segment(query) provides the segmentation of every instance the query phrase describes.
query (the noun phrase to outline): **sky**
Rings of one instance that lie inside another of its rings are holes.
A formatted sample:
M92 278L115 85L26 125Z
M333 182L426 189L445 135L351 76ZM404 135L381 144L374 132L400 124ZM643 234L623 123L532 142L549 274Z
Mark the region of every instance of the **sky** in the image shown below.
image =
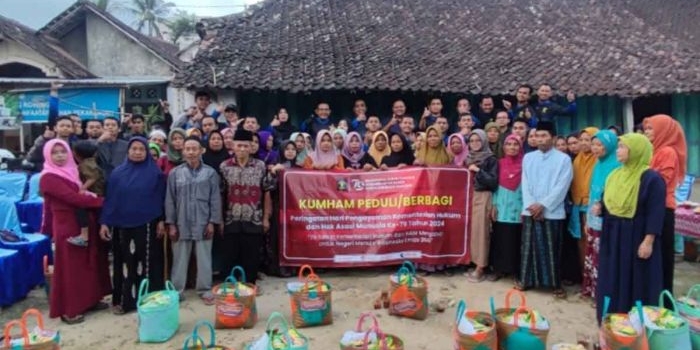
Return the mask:
M0 15L11 18L35 29L41 28L53 18L72 4L75 0L0 0ZM250 5L258 2L261 0L170 0L180 9L190 12L192 12L201 17L216 16L220 16L243 11L245 5ZM128 4L131 0L115 0L119 2ZM115 13L120 19L124 20L124 16Z

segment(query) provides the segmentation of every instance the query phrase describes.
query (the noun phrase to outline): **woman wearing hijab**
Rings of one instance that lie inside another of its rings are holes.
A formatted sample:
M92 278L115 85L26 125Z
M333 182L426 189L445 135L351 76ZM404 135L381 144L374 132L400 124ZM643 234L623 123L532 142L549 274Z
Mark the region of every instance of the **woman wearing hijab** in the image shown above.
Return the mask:
M673 292L675 218L674 214L677 204L675 198L675 190L678 185L683 183L687 169L687 145L683 129L680 124L668 115L656 115L643 120L644 133L653 145L654 150L650 168L657 171L664 180L666 187L666 195L665 199L666 207L663 224L663 233L661 237L662 245L662 255L664 279L663 288Z
M392 133L389 138L390 142L391 154L383 158L380 164L380 169L385 170L392 168L401 168L412 165L415 160L415 158L407 139L402 135L398 133Z
M170 132L168 138L168 144L167 157L161 157L157 164L160 170L167 176L172 169L184 162L182 155L182 150L184 146L184 141L187 136L185 131L180 128L173 128Z
M206 143L206 150L202 157L203 162L218 171L221 163L230 157L228 151L225 149L224 144L223 136L218 130L214 130L210 133Z
M639 134L627 134L620 137L617 152L617 159L623 165L611 172L606 181L602 203L591 208L593 215L603 215L603 225L600 241L598 280L596 295L598 321L601 319L605 297L610 297L608 313L626 313L639 301L644 305L656 304L663 287L661 237L664 218L666 190L663 178L655 171L649 168L652 155L652 145L647 138Z
M452 160L444 145L442 133L435 127L431 126L426 131L425 143L417 152L416 159L414 162L415 165L426 166L442 166L450 164Z
M332 136L329 130L322 130L317 133L315 151L311 152L306 158L304 162L304 169L325 170L344 170L344 164L342 156L336 154L333 148Z
M475 130L468 135L469 147L469 153L465 162L474 179L474 189L472 201L470 245L470 253L472 261L476 265L476 269L467 275L469 281L476 283L482 282L485 278L485 270L489 264L489 254L492 202L492 194L498 187L498 161L489 148L487 136L483 130Z
M257 134L260 142L260 146L257 154L257 158L261 160L268 166L277 164L278 160L278 153L275 149L274 140L272 133L265 131L261 131Z
M332 132L334 148L337 154L342 154L342 152L344 148L345 140L347 136L347 132L343 129L337 128Z
M145 138L135 137L129 141L127 160L113 171L109 178L104 207L102 211L100 235L105 240L113 240L112 248L114 256L121 256L121 261L114 260L113 269L121 280L113 285L122 287L113 289L113 314L121 315L136 309L137 296L132 293L138 289L143 279L149 279L149 290L162 290L167 276L164 276L164 261L163 238L165 234L164 216L164 205L166 185L165 177L148 153L147 142Z
M275 144L276 148L281 141L290 139L291 135L299 129L291 123L290 117L286 108L280 108L277 115L274 116L269 128L268 127L267 131L272 131L276 145Z
M521 184L522 176L522 165L524 153L522 140L514 133L505 137L503 149L505 156L498 161L498 188L493 195L493 208L492 212L493 228L493 234L491 238L490 258L494 273L487 279L495 281L507 275L517 278L520 270L520 256L521 234L522 229L521 218L523 203Z
M291 135L290 140L294 142L297 148L297 166L303 167L304 162L308 155L308 148L306 144L306 139L303 134L299 132L296 132Z
M270 227L269 234L265 236L265 255L262 260L266 274L281 277L290 277L292 274L289 268L280 266L279 261L279 234L280 224L278 215L273 215L270 221ZM282 141L279 150L279 163L274 166L270 169L270 173L274 176L278 175L280 171L292 169L300 169L296 162L297 150L295 142L290 140ZM280 195L280 190L278 185L270 192L272 207L272 212L279 213Z
M503 156L503 143L504 139L499 127L495 122L488 122L484 128L484 130L486 133L490 148L493 154L500 160Z
M373 134L372 138L372 142L365 156L371 158L367 163L371 165L371 169L364 169L367 170L371 170L379 168L382 160L385 156L389 156L391 153L391 149L389 146L389 139L387 133L383 131L378 131Z
M343 158L345 169L358 170L364 169L368 162L373 162L372 157L368 156L364 150L361 135L357 132L354 131L347 134L343 150L341 154ZM369 164L370 170L372 165Z
M582 130L579 135L579 152L574 159L573 164L573 178L570 190L570 194L572 203L572 207L568 225L568 231L571 236L564 240L566 246L568 242L572 246L575 244L577 248L578 266L579 274L582 276L587 242L585 235L586 215L588 208L589 192L593 168L597 160L596 156L591 151L591 142L592 138L599 130L594 127L589 127ZM571 256L564 256L562 260L562 264L577 264L571 260ZM578 281L579 277L574 280Z
M448 141L448 152L452 158L452 164L461 167L465 167L465 161L469 153L468 145L464 137L461 133L456 133L449 136Z
M590 206L601 202L606 180L611 172L620 166L615 153L617 148L618 138L616 134L610 130L603 130L596 133L593 138L591 144L591 150L597 159L591 176L586 224L587 224L586 241L587 239L583 271L582 291L581 293L584 297L595 298L598 272L598 256L600 240L600 235L603 223L601 217L592 215Z
M227 152L229 157L233 156L234 154L234 143L233 139L234 137L234 133L233 129L227 128L224 129L220 131L223 139L224 148L225 148Z
M151 142L148 144L149 150L151 156L154 160L154 162L157 162L159 158L160 160L161 154L161 149L159 145L155 143Z
M84 313L91 310L109 308L107 304L101 302L102 298L109 293L111 287L107 257L102 244L91 244L86 248L76 247L68 243L67 239L75 235L80 230L75 212L78 208L93 209L102 207L103 199L80 191L82 184L79 177L79 172L69 145L60 139L53 139L44 144L43 153L45 161L40 182L40 190L44 198L44 214L42 232L52 237L55 243L54 272L49 298L50 318L60 317L63 322L72 324L84 322ZM93 242L99 242L96 215L89 215L89 239Z

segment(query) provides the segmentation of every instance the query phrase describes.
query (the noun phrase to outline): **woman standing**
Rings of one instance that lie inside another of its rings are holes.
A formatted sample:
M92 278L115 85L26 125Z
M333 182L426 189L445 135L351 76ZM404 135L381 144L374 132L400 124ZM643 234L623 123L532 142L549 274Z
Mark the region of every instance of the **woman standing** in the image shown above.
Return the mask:
M392 168L401 168L412 165L415 160L414 155L407 140L400 134L396 133L392 133L390 136L390 142L391 154L383 158L380 165L380 169L385 170Z
M208 138L206 142L206 150L202 158L204 164L208 165L215 169L215 170L219 171L220 164L230 157L228 152L224 146L224 140L222 135L219 131L215 130L210 133Z
M337 128L332 132L334 148L337 154L341 154L344 148L345 142L346 136L347 138L347 133L344 129L338 128Z
M425 143L417 152L416 159L414 162L415 165L430 166L444 166L450 164L452 160L445 147L443 140L443 136L439 130L436 127L432 126L426 130L426 138Z
M387 133L383 131L378 131L373 134L372 141L367 154L370 159L367 163L371 165L371 169L364 169L367 170L371 170L379 168L380 165L383 158L391 154L391 149L388 144L389 142Z
M661 239L664 280L663 286L665 290L673 291L674 264L674 252L675 218L674 214L677 204L675 200L675 190L678 185L683 183L687 168L687 146L685 136L681 125L671 117L667 115L655 115L644 120L644 133L652 143L654 149L650 167L657 171L663 179L666 185L666 195L665 200L666 210L664 214L663 227Z
M296 132L291 135L290 140L294 142L297 148L297 165L301 167L304 164L305 160L309 153L309 147L306 143L306 139L303 134L299 132Z
M417 132L415 135L415 140L412 146L414 153L414 157L417 158L419 154L425 145L426 141L426 136L425 132Z
M592 153L597 157L597 161L594 166L591 178L589 194L589 208L586 221L587 227L586 237L587 241L585 255L582 286L582 296L595 299L598 273L598 256L600 241L600 235L603 223L601 217L593 215L590 206L601 203L603 193L606 181L611 172L620 166L615 153L617 146L617 136L613 131L607 130L603 130L596 133L592 140L591 147Z
M167 157L161 157L157 164L160 170L167 176L172 169L184 162L181 153L184 146L184 141L186 137L186 132L180 128L173 128L170 132L168 138L168 144Z
M234 141L233 143L234 132L231 128L226 128L221 131L221 133L223 140L224 147L226 150L229 157L233 156L234 154Z
M342 156L336 154L333 148L332 136L329 130L323 130L318 132L317 137L315 151L311 152L306 158L304 162L304 169L325 170L344 170L344 164Z
M522 176L522 164L524 155L522 141L517 135L511 134L506 137L504 143L504 157L498 161L498 189L494 192L492 216L493 224L493 235L491 239L490 258L494 271L493 275L488 280L495 281L509 274L517 280L520 269L520 250L522 229L521 218L523 203L521 184Z
M503 148L503 142L504 138L500 131L498 124L494 122L488 122L484 128L485 133L486 132L490 148L493 153L497 159L501 159L504 155Z
M589 192L593 168L596 162L596 157L591 151L591 139L599 130L594 127L589 127L582 130L579 135L579 152L573 162L573 178L570 191L571 196L572 206L570 217L568 224L568 232L574 240L572 245L576 243L579 269L581 276L583 271L587 240L585 236L586 216L588 209Z
M485 278L485 270L489 264L489 251L491 222L490 218L492 209L492 194L498 187L498 161L489 148L487 136L483 130L474 130L469 135L469 153L466 159L466 166L474 178L474 189L472 202L470 248L471 259L476 264L476 269L468 275L468 281L475 283L482 282Z
M363 148L362 139L358 132L353 131L348 134L344 146L343 152L341 153L346 169L355 170L360 170L364 168L367 162L371 160L371 157L367 156Z
M42 150L45 161L40 182L40 190L44 198L44 216L42 232L52 237L55 244L54 274L50 291L50 317L60 317L62 321L69 325L84 322L84 313L88 311L108 308L107 304L101 302L102 298L110 292L109 272L106 247L98 241L98 228L96 215L89 215L89 240L98 244L90 244L87 248L74 246L68 243L67 239L75 235L80 230L75 212L79 208L88 209L101 207L104 199L80 192L82 184L79 178L78 169L69 145L60 139L54 139L47 142Z
M469 153L467 142L465 140L463 135L459 133L456 133L449 136L448 141L448 152L452 158L452 164L461 167L465 167L465 161Z
M257 158L264 162L266 166L271 166L277 164L279 155L275 148L274 143L274 138L271 132L265 131L261 131L257 134L259 139L260 145L259 149L257 153Z
M648 139L639 134L627 134L620 137L617 152L617 159L623 165L612 172L606 181L602 205L594 205L592 213L596 215L604 214L603 227L600 242L598 281L596 295L598 320L601 320L604 297L610 297L609 313L629 312L636 301L641 301L643 305L651 305L656 303L663 288L663 278L661 247L661 241L657 239L662 233L666 191L664 181L660 175L649 168L652 155L652 146Z
M158 168L152 158L148 156L146 139L135 137L129 141L127 161L113 171L109 178L104 207L102 213L100 235L104 240L112 239L109 229L113 228L114 240L113 249L118 251L113 254L121 256L122 264L114 264L115 277L121 275L121 283L114 283L122 287L113 289L113 313L119 315L135 310L137 298L135 292L143 279L149 279L149 290L162 290L164 286L164 251L163 238L166 232L163 219L166 183L165 176Z

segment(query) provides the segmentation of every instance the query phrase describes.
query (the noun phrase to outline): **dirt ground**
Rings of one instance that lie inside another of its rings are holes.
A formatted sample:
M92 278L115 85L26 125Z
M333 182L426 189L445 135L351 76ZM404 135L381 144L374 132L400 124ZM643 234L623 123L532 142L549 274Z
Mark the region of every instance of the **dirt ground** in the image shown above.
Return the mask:
M388 284L389 269L371 269L367 270L335 270L321 275L333 286L333 305L334 325L302 329L301 332L310 338L310 348L324 350L337 349L339 340L344 332L352 328L360 314L365 311L375 311L383 331L400 336L406 344L406 349L416 350L429 349L452 349L451 330L457 308L452 307L443 313L432 312L426 321L418 321L398 318L388 315L386 310L373 310L372 302ZM181 325L179 331L170 341L160 344L138 344L137 339L137 315L133 313L122 316L114 316L107 310L87 315L84 324L71 326L63 324L57 319L46 321L47 328L60 329L63 349L181 349L185 337L190 334L195 322L202 320L213 321L214 311L213 306L205 306L192 291L188 291L186 300L181 304L180 313ZM561 342L576 342L578 334L594 335L596 331L595 311L588 302L581 301L577 293L578 286L568 287L569 295L566 300L556 300L546 291L526 291L527 305L537 309L550 320L551 328L548 340L549 346ZM456 301L463 298L470 309L489 311L489 297L494 296L497 308L503 305L505 294L513 287L510 280L472 284L460 275L449 277L435 275L427 277L429 284L429 298L431 302L441 298L447 298ZM243 344L263 333L266 319L272 311L279 311L290 318L289 300L285 290L285 282L294 280L268 277L261 284L266 294L258 298L259 321L255 328L250 330L220 330L216 331L217 343L237 349L243 349ZM47 300L43 289L36 289L24 300L0 312L0 322L5 322L20 315L26 308L35 307L48 314ZM676 267L675 291L683 293L692 285L700 282L700 263L679 262Z

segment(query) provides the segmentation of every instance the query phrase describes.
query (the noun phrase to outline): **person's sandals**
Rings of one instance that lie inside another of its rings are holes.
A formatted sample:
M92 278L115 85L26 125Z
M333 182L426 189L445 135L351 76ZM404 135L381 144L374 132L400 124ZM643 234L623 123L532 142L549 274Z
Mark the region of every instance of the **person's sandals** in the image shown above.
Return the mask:
M69 317L69 316L64 315L59 318L63 321L63 322L70 325L79 324L83 322L84 322L85 319L83 315L77 315L73 317Z
M473 270L475 271L467 275L467 280L470 282L474 283L478 283L483 282L486 278L486 276L484 272L479 273L478 270Z
M108 309L110 307L109 304L108 304L104 302L99 302L91 308L90 311L100 311Z
M86 240L79 236L72 236L74 237L69 237L67 240L67 242L75 246L82 247L87 247L88 245L88 240Z
M126 313L126 311L120 306L122 305L114 305L112 308L112 313L118 316L127 314Z
M566 299L567 297L567 293L564 289L560 288L553 291L553 295L555 298L562 299Z
M520 291L526 291L528 288L525 287L522 283L518 281L514 281L513 289Z
M200 296L201 299L205 305L210 306L215 304L215 299L214 295L210 292L206 292Z
M488 274L487 280L491 282L494 282L500 280L503 276L503 274L497 272L489 275Z

